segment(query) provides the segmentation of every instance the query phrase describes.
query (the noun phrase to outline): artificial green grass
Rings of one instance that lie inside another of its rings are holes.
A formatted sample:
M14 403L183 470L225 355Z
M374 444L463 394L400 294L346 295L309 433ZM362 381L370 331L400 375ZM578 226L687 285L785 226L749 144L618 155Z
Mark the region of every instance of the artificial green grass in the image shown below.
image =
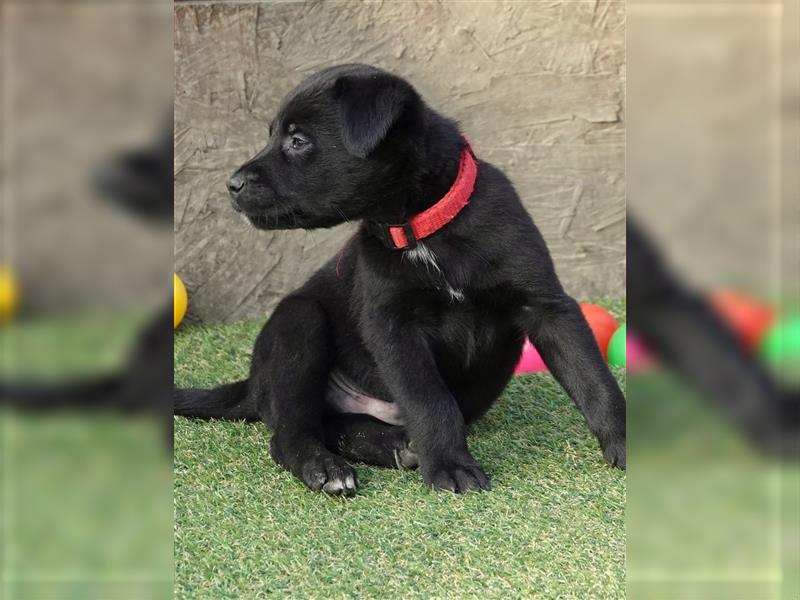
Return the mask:
M625 573L625 474L604 464L600 450L573 404L549 375L530 375L514 378L500 401L472 429L468 440L472 452L492 478L493 488L489 493L460 495L434 490L424 485L417 472L358 466L362 487L354 499L340 499L314 493L274 463L269 456L269 432L264 425L175 419L175 581L177 598L259 598L273 595L290 598L572 598L587 599L624 598ZM188 327L175 335L175 381L178 386L209 386L246 377L250 350L261 323L243 323L229 326ZM624 303L609 303L607 308L624 319ZM615 373L624 384L624 373Z

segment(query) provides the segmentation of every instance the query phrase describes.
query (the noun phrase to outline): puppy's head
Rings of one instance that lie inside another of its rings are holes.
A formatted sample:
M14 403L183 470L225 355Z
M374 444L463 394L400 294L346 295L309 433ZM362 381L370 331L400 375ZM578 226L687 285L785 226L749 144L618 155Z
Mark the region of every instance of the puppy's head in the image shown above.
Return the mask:
M423 104L417 93L405 80L375 68L364 65L345 65L327 69L308 78L286 97L270 126L268 144L233 174L227 183L234 208L245 216L255 226L262 229L276 229L329 227L348 220L377 217L386 213L386 205L403 194L412 168L411 157L422 136Z

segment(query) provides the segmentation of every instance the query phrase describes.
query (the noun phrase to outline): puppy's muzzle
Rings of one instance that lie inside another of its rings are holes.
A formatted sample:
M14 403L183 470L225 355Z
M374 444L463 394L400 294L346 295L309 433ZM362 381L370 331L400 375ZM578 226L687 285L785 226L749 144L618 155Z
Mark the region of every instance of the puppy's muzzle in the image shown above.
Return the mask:
M248 186L255 178L254 176L244 172L238 171L226 181L226 187L231 197L231 201L233 208L238 212L243 211L242 200Z
M236 173L226 181L226 186L231 196L235 197L243 190L247 183L246 177L242 174Z

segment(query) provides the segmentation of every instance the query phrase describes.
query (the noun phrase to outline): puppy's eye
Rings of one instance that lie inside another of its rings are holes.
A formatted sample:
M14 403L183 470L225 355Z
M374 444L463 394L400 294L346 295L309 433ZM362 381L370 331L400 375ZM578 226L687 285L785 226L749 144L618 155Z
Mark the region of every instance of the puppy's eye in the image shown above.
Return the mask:
M304 148L308 143L308 141L301 137L296 135L292 137L290 143L292 150L298 150Z

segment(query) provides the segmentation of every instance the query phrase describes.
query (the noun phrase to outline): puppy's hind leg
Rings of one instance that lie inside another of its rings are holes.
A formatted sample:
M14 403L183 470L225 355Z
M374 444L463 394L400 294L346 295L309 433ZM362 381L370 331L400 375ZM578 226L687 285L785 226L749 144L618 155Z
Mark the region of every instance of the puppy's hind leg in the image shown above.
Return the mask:
M417 468L419 458L413 450L403 427L384 423L367 415L351 414L341 414L329 418L325 423L325 432L326 442L329 449L351 460L389 468Z
M280 303L256 340L250 377L250 393L254 395L260 416L273 431L271 454L275 461L299 478L312 490L347 496L354 495L358 486L356 472L342 457L326 449L323 425L324 397L334 357L329 324L324 310L317 301L298 296L289 296Z

